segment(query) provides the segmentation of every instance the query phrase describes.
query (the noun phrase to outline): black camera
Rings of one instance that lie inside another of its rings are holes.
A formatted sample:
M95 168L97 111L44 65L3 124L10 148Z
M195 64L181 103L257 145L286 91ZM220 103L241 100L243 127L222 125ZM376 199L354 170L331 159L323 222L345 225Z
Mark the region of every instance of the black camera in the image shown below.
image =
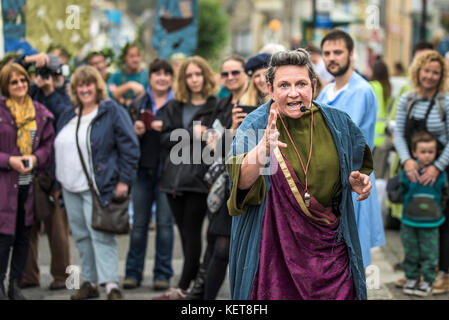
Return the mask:
M56 76L56 75L53 71L46 67L36 68L36 76L40 76L41 78L46 80L47 79L51 76Z
M47 79L51 76L55 77L62 74L62 64L60 60L57 56L50 54L48 54L48 59L49 59L48 63L44 66L36 69L35 74L36 72L36 76L40 76L43 79Z
M22 159L22 163L23 163L25 169L31 169L32 167L32 161L31 157L27 157L29 158Z

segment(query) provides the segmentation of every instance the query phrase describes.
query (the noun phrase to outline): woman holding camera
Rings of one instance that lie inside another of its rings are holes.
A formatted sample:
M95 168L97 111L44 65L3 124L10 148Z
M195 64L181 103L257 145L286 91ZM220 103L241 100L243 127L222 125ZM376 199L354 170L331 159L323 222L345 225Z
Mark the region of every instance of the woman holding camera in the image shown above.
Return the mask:
M9 262L10 253L12 248L12 255L10 264L8 296L12 300L21 300L25 299L19 287L28 256L31 229L34 222L34 204L33 171L39 174L50 165L53 148L54 136L54 131L52 123L53 116L44 106L32 100L28 93L30 85L30 79L25 69L16 63L12 63L3 67L0 73L0 85L1 93L5 98L0 99L0 130L2 138L0 140L0 300L6 300L7 298L4 287L4 282Z
M92 229L92 196L77 146L78 145L91 181L98 196L101 206L107 206L114 199L121 199L127 197L131 185L135 179L140 152L138 142L130 118L125 109L119 106L115 101L108 99L106 85L97 69L91 66L82 66L76 69L71 79L69 92L74 108L63 113L58 122L55 143L56 177L62 186L62 192L73 237L79 250L82 276L84 281L79 290L71 296L72 301L99 297L98 284L105 285L107 300L118 300L123 298L118 286L118 254L117 245L113 234Z

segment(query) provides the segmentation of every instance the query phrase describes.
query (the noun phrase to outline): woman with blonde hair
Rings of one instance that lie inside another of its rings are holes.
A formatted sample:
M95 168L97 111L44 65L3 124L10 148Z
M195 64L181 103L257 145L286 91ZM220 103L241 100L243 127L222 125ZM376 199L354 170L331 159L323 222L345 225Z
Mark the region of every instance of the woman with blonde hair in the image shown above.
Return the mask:
M177 300L185 297L192 281L196 277L200 262L202 237L201 233L207 207L206 201L209 188L203 178L209 166L202 161L201 156L207 145L203 136L207 129L212 127L213 121L213 115L217 99L214 95L216 91L216 83L212 70L204 59L198 56L194 56L186 59L180 67L175 88L175 99L168 102L165 107L164 120L161 135L161 144L167 154L160 183L160 190L166 193L170 206L175 218L176 224L180 233L184 257L184 262L180 279L177 287L157 298L157 300ZM171 140L172 133L181 138L181 142Z
M449 108L449 97L447 93L448 69L445 61L437 51L429 50L415 58L410 68L409 74L414 90L401 96L397 106L396 125L394 133L394 143L407 177L413 183L418 182L425 185L433 185L440 172L447 171L449 162L449 126L448 122ZM449 281L448 277L449 265L449 206L446 205L445 214L446 220L439 228L439 272L435 279L435 273L424 274L424 281L418 283L418 270L409 268L412 264L405 261L402 265L406 273L407 281L404 288L411 290L415 289L426 294L432 292L436 294L449 292ZM423 169L419 168L418 163L413 159L411 149L411 137L413 133L420 130L429 132L436 137L439 147L439 153L433 164ZM400 226L405 251L411 248L407 240L414 231L412 227Z
M72 301L99 297L98 284L105 286L108 301L122 299L122 295L118 287L118 252L114 235L93 229L91 225L92 217L92 196L80 156L82 157L96 193L102 206L107 206L112 200L126 197L135 178L140 152L137 138L134 132L132 123L125 109L107 97L106 85L98 70L91 66L81 66L75 70L70 82L69 93L74 107L62 114L58 123L55 144L56 178L62 186L62 191L71 230L79 252L83 282L80 288L71 297ZM82 154L78 153L77 143Z
M41 104L32 100L28 94L30 86L30 79L24 68L15 63L4 65L0 73L0 89L2 97L0 103L0 213L0 300L25 300L18 285L22 278L28 256L31 230L34 222L34 198L33 173L40 176L50 165L53 151L54 131L52 123L53 115ZM9 262L10 263L8 297L4 288L4 283Z
M245 94L241 97L240 102L241 105L254 106L258 106L263 104L269 100L269 94L266 80L265 73L268 68L269 63L271 58L271 54L265 53L261 53L257 55L252 57L246 62L245 66L245 70L246 74L250 77L250 81L248 89Z

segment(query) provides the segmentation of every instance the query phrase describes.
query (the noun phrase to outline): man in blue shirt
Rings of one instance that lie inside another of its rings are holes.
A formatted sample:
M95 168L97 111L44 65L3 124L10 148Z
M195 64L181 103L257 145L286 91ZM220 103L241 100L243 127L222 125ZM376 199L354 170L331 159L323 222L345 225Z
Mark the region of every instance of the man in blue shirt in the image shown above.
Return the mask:
M333 30L324 37L321 43L322 55L327 69L334 77L334 81L330 83L322 90L317 98L318 102L324 103L344 111L350 115L352 121L356 123L363 133L371 150L374 146L375 125L377 116L377 103L376 98L368 82L359 75L354 69L352 63L354 48L354 44L350 35L343 31L339 30ZM355 201L357 195L353 192L353 201L357 224L358 232L363 256L364 268L371 264L370 249L385 244L385 238L380 208L380 204L378 198L376 188L373 188L370 197L365 201L361 202ZM375 180L374 173L370 175L371 183L375 186Z

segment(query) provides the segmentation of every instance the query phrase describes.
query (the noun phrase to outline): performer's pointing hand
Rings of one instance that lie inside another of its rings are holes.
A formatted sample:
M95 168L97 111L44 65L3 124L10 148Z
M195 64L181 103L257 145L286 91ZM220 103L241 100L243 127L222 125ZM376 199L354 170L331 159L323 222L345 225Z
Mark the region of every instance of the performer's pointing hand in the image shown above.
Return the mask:
M271 151L275 149L277 147L284 148L288 145L278 140L280 134L276 127L277 115L275 110L271 110L270 113L267 125L264 136L265 146L265 156L269 156Z
M363 174L358 171L352 171L349 177L349 181L351 185L353 191L360 195L359 196L359 197L355 200L360 201L367 199L370 194L370 189L371 191L372 185L369 176L365 174Z

